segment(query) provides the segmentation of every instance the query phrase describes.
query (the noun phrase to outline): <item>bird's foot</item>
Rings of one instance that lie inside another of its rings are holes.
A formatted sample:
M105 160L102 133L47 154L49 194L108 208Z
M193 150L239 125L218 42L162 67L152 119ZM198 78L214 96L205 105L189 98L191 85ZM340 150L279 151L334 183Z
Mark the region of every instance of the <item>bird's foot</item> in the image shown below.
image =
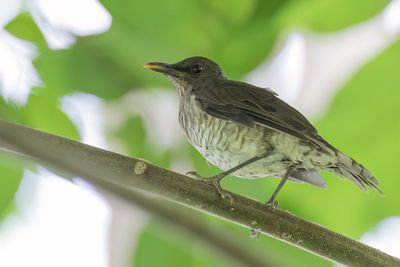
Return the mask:
M186 175L195 179L198 180L202 181L208 184L213 186L221 197L223 199L227 198L230 202L231 205L233 202L233 198L232 194L221 188L220 182L222 178L218 175L207 178L204 177L200 175L195 171L189 171L185 173L187 174Z
M216 189L218 193L221 197L223 199L227 198L230 202L231 206L233 203L233 198L232 194L221 188L220 182L221 178L218 176L214 176L210 178L206 180L206 182L211 185Z
M260 229L258 228L252 228L250 232L250 237L255 238L257 238L258 239L260 235Z
M277 209L279 204L278 201L272 198L266 202L266 205L270 206L274 209Z

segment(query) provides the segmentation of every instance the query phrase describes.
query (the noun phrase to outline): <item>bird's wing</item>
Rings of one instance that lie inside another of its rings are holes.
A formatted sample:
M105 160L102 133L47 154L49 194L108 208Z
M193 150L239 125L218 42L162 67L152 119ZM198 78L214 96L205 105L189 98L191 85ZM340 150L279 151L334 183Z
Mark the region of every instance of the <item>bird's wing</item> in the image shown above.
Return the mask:
M291 135L310 142L320 147L326 142L318 135L316 130L312 125L302 114L280 99L277 96L273 91L258 87L242 82L221 79L212 83L214 84L206 84L195 88L191 91L201 109L210 115L223 119L232 121L249 127L253 127L257 124Z

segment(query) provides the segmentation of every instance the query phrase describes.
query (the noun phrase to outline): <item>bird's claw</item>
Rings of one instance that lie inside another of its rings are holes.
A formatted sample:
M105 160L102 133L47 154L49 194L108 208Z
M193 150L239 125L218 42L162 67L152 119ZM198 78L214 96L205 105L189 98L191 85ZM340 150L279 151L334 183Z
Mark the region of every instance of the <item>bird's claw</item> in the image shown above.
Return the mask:
M220 184L220 180L214 177L212 178L207 180L206 182L211 185L216 189L218 193L221 197L223 199L227 198L229 201L231 206L233 203L233 198L232 194L223 189L222 188Z
M220 185L220 181L221 179L217 176L212 177L210 178L206 178L200 175L195 171L189 171L185 173L185 175L204 182L208 184L213 186L221 197L223 199L227 198L230 202L231 206L233 203L233 198L232 194L224 190Z
M260 229L258 228L252 228L250 232L250 237L255 238L257 238L258 239L260 235Z
M273 199L272 200L270 199L271 200L267 201L266 205L270 206L274 209L275 209L277 208L279 204L278 201L277 201Z

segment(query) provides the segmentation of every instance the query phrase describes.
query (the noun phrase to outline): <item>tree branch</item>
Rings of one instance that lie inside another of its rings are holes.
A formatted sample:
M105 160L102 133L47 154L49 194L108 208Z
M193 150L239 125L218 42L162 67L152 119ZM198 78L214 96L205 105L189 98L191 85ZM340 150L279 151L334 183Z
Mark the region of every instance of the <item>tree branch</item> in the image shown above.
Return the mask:
M60 137L0 120L0 144L3 148L29 156L42 162L49 163L73 174L87 178L91 183L98 182L98 186L113 185L118 186L121 192L114 191L126 198L132 198L132 189L139 189L156 194L165 198L252 229L256 228L261 232L299 247L336 262L352 266L400 266L400 260L345 236L331 231L323 227L304 220L284 211L279 210L233 193L233 204L221 199L219 195L210 185L165 169L160 168L149 163L93 147Z
M68 175L78 176L95 186L114 195L159 217L181 231L185 231L212 247L226 256L230 260L234 260L244 266L255 267L266 267L279 266L276 261L267 260L264 253L259 253L253 249L245 248L236 240L222 231L218 231L210 228L203 222L184 213L163 202L156 198L147 196L138 190L133 189L128 186L119 185L108 178L106 179L93 175L93 171L90 166L82 166L78 159L72 160L72 165L70 160L60 160L54 157L48 152L48 148L38 144L34 138L23 144L20 143L18 138L10 138L2 133L0 133L0 146L25 158L32 159L49 167L61 174L61 177L69 180ZM66 156L65 151L60 151L56 154Z

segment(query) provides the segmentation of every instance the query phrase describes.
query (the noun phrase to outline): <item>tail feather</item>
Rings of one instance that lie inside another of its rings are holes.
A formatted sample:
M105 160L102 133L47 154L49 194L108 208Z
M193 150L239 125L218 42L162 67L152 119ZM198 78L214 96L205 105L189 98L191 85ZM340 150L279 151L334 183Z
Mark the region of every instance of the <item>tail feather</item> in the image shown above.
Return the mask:
M379 183L375 177L363 166L351 158L344 154L338 151L335 152L338 159L338 163L336 164L335 171L339 176L345 177L349 179L365 191L367 186L370 187L380 194L383 194L381 190L378 187Z

